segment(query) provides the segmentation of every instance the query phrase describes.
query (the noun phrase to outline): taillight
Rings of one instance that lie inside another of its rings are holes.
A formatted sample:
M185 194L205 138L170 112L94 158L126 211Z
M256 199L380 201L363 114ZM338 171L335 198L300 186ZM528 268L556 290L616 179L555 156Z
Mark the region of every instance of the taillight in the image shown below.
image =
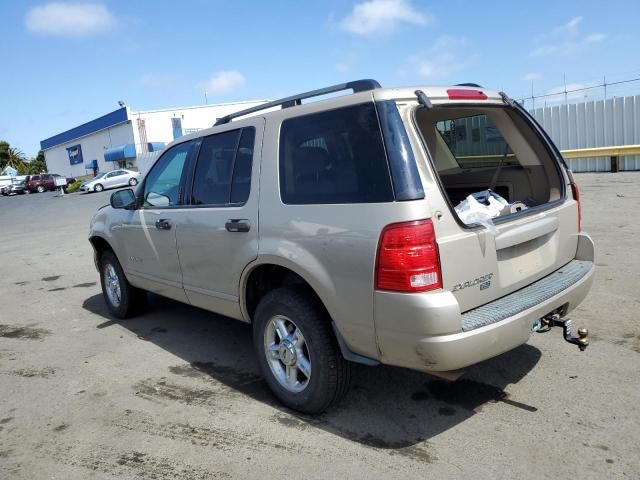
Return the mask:
M582 224L581 205L580 194L578 186L575 182L572 181L570 185L571 185L571 188L574 200L577 202L578 208L578 230L582 232Z
M376 289L403 292L420 292L440 288L442 284L439 256L433 224L430 219L408 222L387 225L382 231L379 244L376 268Z
M451 100L485 100L489 97L481 90L465 89L447 89L448 98Z

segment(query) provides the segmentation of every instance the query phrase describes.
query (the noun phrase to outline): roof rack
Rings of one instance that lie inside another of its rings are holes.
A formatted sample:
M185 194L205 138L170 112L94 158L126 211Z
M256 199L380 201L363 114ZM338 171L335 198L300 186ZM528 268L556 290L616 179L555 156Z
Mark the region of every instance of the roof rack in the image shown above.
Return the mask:
M303 104L301 100L324 95L345 90L353 90L353 93L368 91L382 87L377 81L372 79L362 79L315 90L291 96L263 104L247 109L230 114L220 118L215 122L214 126L229 123L232 119L270 108L279 106L283 109Z

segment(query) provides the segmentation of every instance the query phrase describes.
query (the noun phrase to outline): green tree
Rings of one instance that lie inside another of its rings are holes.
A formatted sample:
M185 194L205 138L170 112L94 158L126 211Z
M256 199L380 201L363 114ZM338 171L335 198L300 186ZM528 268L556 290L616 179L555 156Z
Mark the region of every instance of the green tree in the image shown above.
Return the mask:
M6 159L1 167L3 169L7 167L11 167L17 170L24 167L24 164L26 160L24 153L20 150L16 148L8 147L6 154Z
M41 149L35 158L31 159L28 163L28 170L27 174L37 174L39 173L48 172L44 153Z
M3 168L3 166L6 162L8 157L8 151L10 147L9 143L5 141L0 141L0 168Z

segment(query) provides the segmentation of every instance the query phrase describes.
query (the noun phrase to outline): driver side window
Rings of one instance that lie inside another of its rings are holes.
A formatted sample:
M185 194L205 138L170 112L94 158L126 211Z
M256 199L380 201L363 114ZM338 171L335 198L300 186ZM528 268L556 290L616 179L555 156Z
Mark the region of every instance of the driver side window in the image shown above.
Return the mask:
M190 141L177 145L166 151L150 171L145 182L143 207L147 208L160 207L168 207L178 205L180 201L179 196L180 183L184 173L189 152L194 142Z

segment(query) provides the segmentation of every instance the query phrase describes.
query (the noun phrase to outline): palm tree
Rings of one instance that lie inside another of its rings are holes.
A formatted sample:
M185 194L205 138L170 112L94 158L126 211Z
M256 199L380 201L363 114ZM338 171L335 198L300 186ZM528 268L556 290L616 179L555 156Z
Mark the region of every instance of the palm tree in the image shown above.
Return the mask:
M17 170L24 165L26 159L24 153L20 150L16 148L10 147L6 151L6 157L0 160L0 170L3 170L7 167L11 167Z

